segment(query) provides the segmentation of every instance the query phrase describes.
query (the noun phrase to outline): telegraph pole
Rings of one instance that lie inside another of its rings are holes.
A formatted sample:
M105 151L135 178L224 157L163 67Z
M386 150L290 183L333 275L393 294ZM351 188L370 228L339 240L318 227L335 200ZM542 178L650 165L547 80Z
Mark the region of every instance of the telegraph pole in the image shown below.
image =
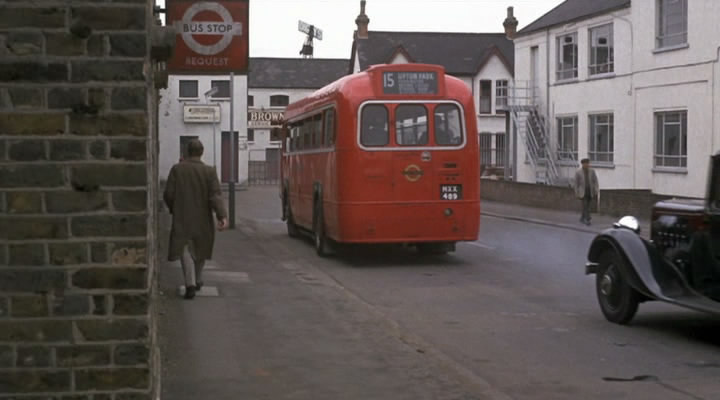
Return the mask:
M234 130L234 74L232 71L230 74L230 152L230 177L228 186L229 192L229 229L235 229L235 185L236 179L235 172L238 162L236 158L236 152L238 152L238 137Z

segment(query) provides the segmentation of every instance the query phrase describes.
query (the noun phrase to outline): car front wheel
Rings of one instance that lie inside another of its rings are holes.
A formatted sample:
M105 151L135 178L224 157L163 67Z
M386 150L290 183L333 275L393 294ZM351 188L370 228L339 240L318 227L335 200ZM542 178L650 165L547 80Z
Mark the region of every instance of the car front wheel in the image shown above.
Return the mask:
M626 270L623 257L614 250L607 250L601 254L599 265L596 275L596 292L601 310L607 320L619 324L626 324L631 321L638 309L639 299L639 295L634 288L630 286L625 276L623 275L622 270Z

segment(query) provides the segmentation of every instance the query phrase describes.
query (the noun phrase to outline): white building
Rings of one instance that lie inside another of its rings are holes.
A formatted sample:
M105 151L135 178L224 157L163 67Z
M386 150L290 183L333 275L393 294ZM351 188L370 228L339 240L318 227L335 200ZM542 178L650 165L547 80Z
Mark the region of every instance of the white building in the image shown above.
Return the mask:
M168 88L160 91L159 116L159 172L161 181L166 178L172 166L185 156L185 143L195 137L203 143L205 150L202 161L216 167L222 182L230 180L231 137L230 132L230 105L231 95L229 75L170 75L168 79ZM234 102L233 129L236 133L239 150L237 156L236 177L239 184L246 184L248 175L247 116L247 76L235 75L233 82L232 95ZM217 88L214 94L209 93L213 88Z
M350 73L362 71L375 64L419 63L436 64L444 66L447 73L463 80L472 90L475 96L476 110L481 151L480 159L484 169L495 174L503 174L509 149L507 140L505 107L507 100L507 88L513 78L513 64L514 54L512 41L508 37L513 35L518 24L512 15L511 7L505 24L507 33L455 33L433 32L400 32L368 31L369 19L365 12L365 0L361 0L361 14L356 18L357 29L353 43L350 64Z
M278 127L285 107L291 102L298 100L348 73L348 59L312 59L250 58L248 76L235 76L234 85L234 130L238 136L238 152L236 172L239 185L245 185L253 182L264 183L276 178L280 144L278 138L272 136L273 128ZM159 108L160 176L164 180L172 166L182 158L184 145L190 138L197 138L203 142L205 149L203 161L210 165L215 165L223 182L229 180L230 166L230 76L212 75L170 75L167 89L162 90ZM218 88L217 93L206 95L214 86Z
M514 160L518 181L563 183L578 165L577 159L588 157L597 171L602 189L646 189L659 194L698 197L704 196L709 157L720 148L720 22L720 0L568 0L520 31L515 39L515 84L510 95L519 144Z

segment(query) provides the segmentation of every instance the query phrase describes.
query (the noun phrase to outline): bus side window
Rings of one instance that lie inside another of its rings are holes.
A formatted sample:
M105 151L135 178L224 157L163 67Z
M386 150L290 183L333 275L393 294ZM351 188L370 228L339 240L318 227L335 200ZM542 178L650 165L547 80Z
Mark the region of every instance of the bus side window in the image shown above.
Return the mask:
M314 132L313 138L314 148L318 149L324 147L323 134L322 118L322 114L317 114L313 119L313 128Z
M364 107L363 106L361 118L361 144L365 146L384 146L389 143L388 120L388 109L383 105L371 104Z
M325 111L325 116L324 120L325 124L325 143L327 147L332 147L335 143L335 113L334 109L330 109Z
M309 119L304 120L301 130L302 143L301 145L303 150L307 150L311 148L312 123L311 119L307 118Z

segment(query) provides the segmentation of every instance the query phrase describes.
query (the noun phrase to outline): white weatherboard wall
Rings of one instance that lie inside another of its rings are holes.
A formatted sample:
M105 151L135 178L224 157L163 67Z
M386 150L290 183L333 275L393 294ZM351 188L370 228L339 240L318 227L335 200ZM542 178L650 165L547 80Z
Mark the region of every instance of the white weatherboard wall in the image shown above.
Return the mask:
M720 2L713 0L688 0L688 47L664 52L655 51L655 36L656 2L648 0L640 6L634 2L632 7L515 39L515 78L518 82L531 81L531 47L538 46L538 82L540 110L550 119L552 139L557 140L557 117L574 115L578 117L579 158L587 157L589 133L589 114L611 112L614 116L614 163L610 165L596 165L601 187L620 189L649 189L658 194L704 197L709 157L720 148L720 67L718 63L720 52ZM688 153L688 168L671 170L654 168L655 128L654 112L687 109ZM614 28L615 71L613 75L595 79L588 76L589 43L588 28L612 23ZM578 80L569 82L557 82L555 76L557 55L556 36L573 32L578 33ZM530 165L522 162L525 158L525 144L518 143L518 181L533 182L535 177ZM562 167L562 176L569 176L577 166Z
M476 115L478 115L478 132L498 133L505 132L506 126L506 115L503 110L499 110L496 106L496 85L498 80L504 80L508 81L508 85L512 84L513 76L502 61L496 56L492 56L484 66L478 72L472 83ZM489 79L492 83L491 109L492 113L488 114L479 114L480 81Z
M209 165L215 165L220 177L222 155L221 146L221 131L230 131L230 99L207 99L202 95L211 89L211 80L230 80L229 75L171 75L168 80L168 88L160 91L161 98L159 106L159 173L161 181L166 178L172 166L180 160L180 136L197 136L203 144L205 149L202 161ZM233 129L238 132L239 137L238 176L238 183L242 185L246 184L248 177L247 115L247 76L235 75L233 88L234 104L234 124ZM213 138L213 123L184 123L183 108L185 104L219 104L221 108L221 122L215 125L215 138ZM199 97L192 99L179 98L179 80L197 80Z

